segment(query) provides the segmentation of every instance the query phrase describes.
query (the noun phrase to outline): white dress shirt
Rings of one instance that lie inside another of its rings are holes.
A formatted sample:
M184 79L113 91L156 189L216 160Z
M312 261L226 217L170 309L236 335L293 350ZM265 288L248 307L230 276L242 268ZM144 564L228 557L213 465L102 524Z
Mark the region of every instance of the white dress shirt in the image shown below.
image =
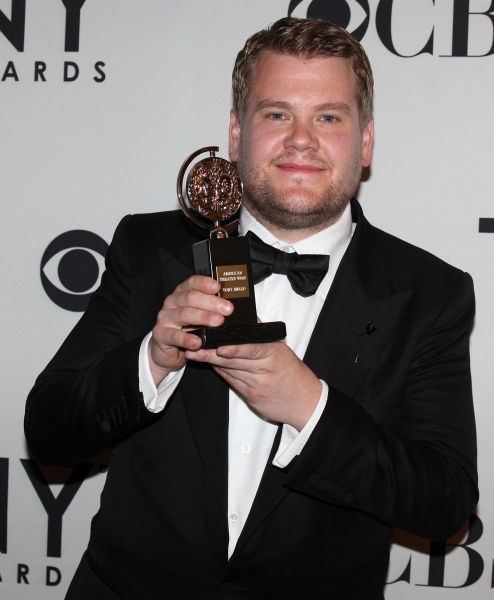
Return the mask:
M246 209L242 208L239 234L243 235L250 230L267 243L283 251L305 254L330 254L329 269L315 294L306 298L300 296L293 291L285 275L274 274L255 286L257 313L262 322L284 321L287 329L286 343L302 361L317 320L341 260L350 242L355 227L352 222L349 204L341 217L335 224L311 236L290 245L279 240L257 221ZM228 485L229 558L232 554L247 519L261 480L279 424L270 422L254 412L242 398L230 388L229 397L229 460ZM139 383L146 407L154 413L163 409L179 383L184 370L169 374L156 389L150 368L147 351L151 332L142 341L139 359ZM294 457L300 453L317 423L326 404L328 390L326 382L322 381L322 391L319 401L311 417L301 432L284 423L280 443L272 464L283 469Z

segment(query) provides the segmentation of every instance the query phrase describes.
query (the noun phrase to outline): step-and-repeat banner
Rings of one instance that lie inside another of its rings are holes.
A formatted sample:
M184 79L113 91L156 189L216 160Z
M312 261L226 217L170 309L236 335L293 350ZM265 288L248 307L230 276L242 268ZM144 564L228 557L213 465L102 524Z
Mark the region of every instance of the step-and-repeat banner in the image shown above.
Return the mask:
M446 544L436 544L399 531L392 546L386 598L390 600L424 599L477 600L492 598L494 547L494 396L492 339L494 335L494 109L494 0L94 0L0 0L0 82L1 314L2 324L0 450L0 597L62 600L88 539L90 519L97 510L109 457L101 456L74 469L45 469L30 458L22 432L24 399L37 376L79 318L104 269L104 255L117 222L124 214L177 208L174 183L184 157L200 147L216 145L227 158L231 68L237 53L249 35L285 15L326 18L345 27L361 41L370 56L376 80L376 127L375 160L358 194L370 222L435 254L474 276L479 307L471 341L474 388L479 438L480 506L463 530Z

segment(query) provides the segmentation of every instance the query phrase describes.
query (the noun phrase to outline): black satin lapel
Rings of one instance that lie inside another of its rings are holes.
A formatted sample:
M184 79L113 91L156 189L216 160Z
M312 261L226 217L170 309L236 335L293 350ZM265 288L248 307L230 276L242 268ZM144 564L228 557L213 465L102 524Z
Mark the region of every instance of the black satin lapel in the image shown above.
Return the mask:
M281 438L282 427L280 426L274 440L270 455L268 460L256 495L250 512L244 527L229 562L230 567L241 549L254 532L274 509L283 499L290 490L283 486L287 473L283 470L272 465L273 459L278 449Z
M165 298L173 292L177 286L188 278L193 274L193 270L192 265L188 265L175 257L167 251L161 248L159 250L159 254L161 281L163 296Z
M361 286L351 261L346 256L341 264L317 322L303 361L322 379L348 396L355 397L377 359L383 350L392 333L401 310L411 295L411 290L370 300Z
M181 383L181 387L186 411L192 435L221 507L226 521L228 498L228 432L229 410L229 392L228 387L224 380L215 373L209 365L190 361L187 366Z

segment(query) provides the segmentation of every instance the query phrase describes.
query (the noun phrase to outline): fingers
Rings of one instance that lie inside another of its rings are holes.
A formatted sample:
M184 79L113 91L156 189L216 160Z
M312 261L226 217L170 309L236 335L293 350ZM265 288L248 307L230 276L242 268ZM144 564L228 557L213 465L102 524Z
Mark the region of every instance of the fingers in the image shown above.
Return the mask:
M190 350L194 351L199 349L202 343L199 337L182 329L171 327L161 327L157 325L153 328L152 342L157 345L160 351L164 352L169 348Z
M201 345L201 341L199 337L192 334L187 330L199 328L203 326L214 327L220 326L224 321L225 317L233 312L233 304L227 300L216 295L221 288L220 284L212 278L198 275L194 275L179 285L172 294L166 298L160 311L153 331L149 351L151 369L156 380L168 371L180 369L185 363L184 349L188 351L197 351ZM156 366L156 373L152 370Z
M214 294L218 293L222 286L215 280L210 277L199 275L193 275L183 282L176 288L175 292L186 292L190 290L195 290L200 291L206 294Z
M196 352L185 352L185 358L199 362L207 362L222 369L226 369L242 371L261 374L267 372L267 367L268 363L263 360L271 358L276 351L278 342L273 343L255 344L249 344L233 346L226 346L215 349L201 349Z
M208 277L200 276L193 276L178 286L174 293L167 297L158 316L158 324L167 327L180 327L218 326L223 323L225 317L233 312L233 304L227 300L215 295L222 288L218 282Z
M165 309L159 313L156 326L158 329L163 328L196 328L201 326L216 327L220 325L224 322L224 315L212 310L206 310L189 306L184 306L172 309Z
M266 358L272 354L276 348L273 344L276 343L264 343L260 344L245 344L233 346L224 346L217 348L217 356L227 359L240 359L257 360Z

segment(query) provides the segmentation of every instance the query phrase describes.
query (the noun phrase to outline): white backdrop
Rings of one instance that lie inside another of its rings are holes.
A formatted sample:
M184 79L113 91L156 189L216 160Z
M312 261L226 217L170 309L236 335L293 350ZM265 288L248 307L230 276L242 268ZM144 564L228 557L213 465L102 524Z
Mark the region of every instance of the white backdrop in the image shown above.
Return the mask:
M0 597L9 599L28 598L61 600L87 542L91 516L96 512L104 479L105 457L99 458L79 489L69 485L58 498L71 469L44 469L35 486L29 479L34 465L20 461L29 457L22 432L24 400L35 379L82 313L60 307L45 290L40 277L40 262L49 244L64 232L86 230L109 242L117 222L124 214L176 208L175 181L180 165L188 154L205 145L220 145L220 153L227 158L227 128L231 101L230 76L234 58L247 36L289 13L290 0L73 0L0 0L0 195L3 207L0 228L3 331L0 430ZM430 557L430 542L401 533L393 546L390 570L386 592L386 599L486 599L491 597L494 542L492 407L493 394L491 341L494 330L493 234L479 232L479 218L494 218L491 195L494 185L492 140L494 136L493 79L494 0L304 0L290 3L295 17L318 10L329 16L351 14L350 32L369 21L362 40L373 65L376 82L376 126L375 161L358 194L367 217L374 224L430 251L474 276L479 308L471 342L475 401L478 425L481 500L466 548L448 548L445 559ZM54 281L58 269L45 270L45 274L58 289L71 279ZM75 289L60 293L59 303L67 307ZM83 248L82 238L69 234L75 248ZM44 63L43 77L35 78L36 63ZM452 543L465 543L467 528ZM92 280L75 294L80 296L96 282ZM66 51L66 18L70 24ZM57 527L64 508L62 531Z

